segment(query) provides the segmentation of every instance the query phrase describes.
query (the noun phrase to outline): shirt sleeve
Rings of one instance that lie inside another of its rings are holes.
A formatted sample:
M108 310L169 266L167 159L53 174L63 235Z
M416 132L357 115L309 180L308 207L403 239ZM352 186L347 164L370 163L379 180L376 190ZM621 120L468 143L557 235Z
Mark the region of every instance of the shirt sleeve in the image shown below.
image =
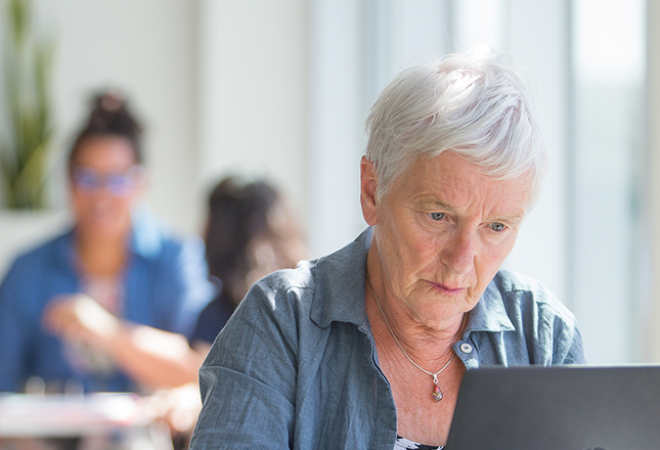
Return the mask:
M583 344L581 336L575 319L573 319L572 324L565 327L560 335L558 345L555 346L556 350L553 360L553 365L586 364L586 359L584 355Z
M184 335L190 338L198 317L203 308L207 305L212 298L215 291L212 284L208 280L208 272L204 254L204 246L201 239L190 238L184 241L178 254L174 266L175 273L170 275L179 279L177 306L169 311L171 320L170 330Z
M577 320L573 314L562 304L546 291L536 296L538 301L534 312L532 321L535 325L535 338L534 364L554 365L585 364L586 360L584 355L582 339Z
M222 305L222 299L216 298L204 308L200 314L193 332L189 341L192 346L196 342L203 342L209 345L213 344L214 340L225 325L233 312Z
M286 293L276 294L259 283L253 287L217 338L206 361L200 371L200 383L203 405L191 443L191 450L268 448L273 449L287 449L291 447L293 439L297 369L297 336L294 315Z
M28 307L28 299L25 291L26 285L21 281L24 273L18 265L14 264L8 273L0 288L0 391L22 391L23 376L25 372L25 360L29 352L30 331L31 327L28 322L26 311Z

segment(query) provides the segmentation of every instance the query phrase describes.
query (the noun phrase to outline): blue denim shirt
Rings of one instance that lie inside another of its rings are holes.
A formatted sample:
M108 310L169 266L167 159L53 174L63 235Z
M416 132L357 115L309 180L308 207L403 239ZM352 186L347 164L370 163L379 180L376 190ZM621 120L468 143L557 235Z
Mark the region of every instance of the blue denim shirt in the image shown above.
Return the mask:
M371 229L367 229L352 244L318 261L301 263L297 269L277 272L256 283L218 337L200 372L201 390L204 404L191 444L191 450L267 448L272 449L393 449L397 431L397 415L390 385L380 369L375 345L365 308L365 284L366 256L371 240ZM470 314L466 330L453 349L469 370L485 365L571 364L584 362L581 339L573 315L540 284L528 278L502 271L498 273Z
M89 391L124 391L136 388L126 376L114 369L102 374L81 373L73 369L64 354L64 347L58 338L42 329L41 323L44 307L56 296L76 293L81 291L81 278L77 267L72 230L17 258L0 287L0 391L21 391L27 377L36 375L53 384L61 384L74 377L82 380ZM129 244L129 258L123 277L124 294L121 316L131 321L170 331L190 334L200 311L212 298L214 291L208 280L202 239L179 240L167 235L165 231L150 215L143 211L134 214L132 235Z

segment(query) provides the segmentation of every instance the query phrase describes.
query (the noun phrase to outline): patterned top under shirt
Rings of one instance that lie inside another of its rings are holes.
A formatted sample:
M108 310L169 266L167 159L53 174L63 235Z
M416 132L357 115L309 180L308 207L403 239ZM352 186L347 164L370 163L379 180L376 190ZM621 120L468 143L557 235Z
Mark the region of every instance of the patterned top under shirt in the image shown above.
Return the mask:
M445 446L433 446L418 444L409 440L404 438L397 435L397 439L393 450L407 450L411 449L420 450L443 450Z

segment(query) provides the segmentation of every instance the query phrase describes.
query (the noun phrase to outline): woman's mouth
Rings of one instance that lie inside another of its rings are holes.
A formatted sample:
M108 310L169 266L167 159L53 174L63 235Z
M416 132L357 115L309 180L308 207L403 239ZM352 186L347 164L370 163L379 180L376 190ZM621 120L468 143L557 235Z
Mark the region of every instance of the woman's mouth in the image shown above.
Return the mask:
M427 281L435 290L439 292L444 294L455 295L463 292L467 288L446 285L444 284Z

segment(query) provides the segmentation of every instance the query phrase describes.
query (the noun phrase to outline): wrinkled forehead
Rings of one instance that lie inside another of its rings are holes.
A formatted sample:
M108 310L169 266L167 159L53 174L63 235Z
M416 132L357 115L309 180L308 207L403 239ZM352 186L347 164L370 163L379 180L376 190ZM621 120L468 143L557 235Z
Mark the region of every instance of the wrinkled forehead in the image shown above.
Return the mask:
M473 162L454 151L445 151L438 156L430 158L425 156L419 156L413 159L402 173L395 179L393 193L405 196L411 200L421 198L449 202L452 198L460 204L454 205L460 207L462 203L472 203L476 201L488 199L491 203L500 200L507 202L513 201L526 211L530 203L533 181L531 176L522 175L517 177L499 177L490 173L487 169Z

